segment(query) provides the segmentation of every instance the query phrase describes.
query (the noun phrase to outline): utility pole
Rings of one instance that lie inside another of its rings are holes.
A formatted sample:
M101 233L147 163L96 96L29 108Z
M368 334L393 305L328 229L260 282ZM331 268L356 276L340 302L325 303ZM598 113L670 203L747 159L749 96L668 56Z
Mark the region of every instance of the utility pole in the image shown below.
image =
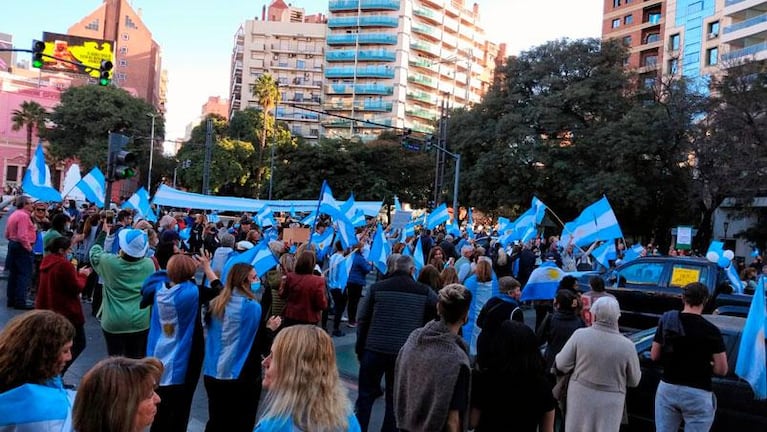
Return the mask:
M212 151L212 143L213 125L212 118L209 117L206 122L206 131L205 152L204 167L203 178L202 193L206 195L210 195L210 188L209 184L210 180L211 155Z
M151 194L151 182L153 162L153 156L155 133L155 119L156 115L153 113L147 113L146 115L152 119L151 124L150 142L149 157L149 163L147 183L147 192Z
M447 154L443 151L438 151L436 155L434 194L434 208L438 205L439 200L444 181L444 174ZM444 94L444 96L440 106L440 117L438 121L437 142L438 148L447 149L447 115L448 105L447 94Z

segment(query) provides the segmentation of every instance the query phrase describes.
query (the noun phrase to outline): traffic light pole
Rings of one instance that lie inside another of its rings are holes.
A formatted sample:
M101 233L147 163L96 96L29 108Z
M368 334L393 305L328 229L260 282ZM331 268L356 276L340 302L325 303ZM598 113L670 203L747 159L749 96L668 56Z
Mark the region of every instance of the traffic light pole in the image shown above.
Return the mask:
M458 220L458 201L459 183L460 175L461 155L457 153L450 152L444 147L442 141L438 144L431 145L439 152L445 155L449 156L455 160L454 184L453 187L453 220L456 221ZM436 207L436 201L435 204Z

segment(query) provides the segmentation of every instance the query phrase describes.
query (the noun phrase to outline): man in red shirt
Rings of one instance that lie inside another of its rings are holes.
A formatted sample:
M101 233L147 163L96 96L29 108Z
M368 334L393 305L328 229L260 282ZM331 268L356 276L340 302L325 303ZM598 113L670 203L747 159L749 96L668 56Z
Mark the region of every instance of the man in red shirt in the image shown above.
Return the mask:
M5 235L9 242L8 249L8 257L6 263L9 273L7 285L7 306L25 310L33 309L33 305L27 302L27 292L31 281L33 266L33 246L36 240L36 229L31 217L31 210L33 202L31 197L22 195L17 198L17 210L11 213L6 226Z

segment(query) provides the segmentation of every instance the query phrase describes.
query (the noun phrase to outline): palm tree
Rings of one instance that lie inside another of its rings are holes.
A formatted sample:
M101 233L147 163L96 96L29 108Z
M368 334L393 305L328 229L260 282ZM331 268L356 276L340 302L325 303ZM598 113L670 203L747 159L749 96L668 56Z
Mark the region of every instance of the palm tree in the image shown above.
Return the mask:
M25 101L21 104L20 109L13 110L11 119L12 123L12 130L17 131L26 126L27 137L26 146L27 166L31 160L32 134L36 127L39 137L39 133L44 127L48 113L45 108L36 102L32 101Z
M270 114L275 108L277 104L281 99L277 81L269 74L262 74L251 87L251 92L261 106L263 118L263 129L261 135L261 140L258 153L258 162L256 176L256 190L257 196L260 192L261 186L261 180L263 173L263 154L266 143L267 135L271 127Z

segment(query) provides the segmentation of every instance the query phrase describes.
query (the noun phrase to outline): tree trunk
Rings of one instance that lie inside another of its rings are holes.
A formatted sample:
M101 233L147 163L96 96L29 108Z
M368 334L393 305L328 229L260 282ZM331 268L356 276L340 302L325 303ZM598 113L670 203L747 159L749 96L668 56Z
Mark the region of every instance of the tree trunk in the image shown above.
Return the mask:
M28 167L31 162L31 150L32 142L33 126L31 123L27 125L27 131L26 152L27 165Z
M267 122L266 115L264 117L264 129L261 138L261 142L259 146L258 157L258 162L256 170L256 196L259 197L261 190L261 181L263 173L263 154L266 143L267 127L266 120Z

